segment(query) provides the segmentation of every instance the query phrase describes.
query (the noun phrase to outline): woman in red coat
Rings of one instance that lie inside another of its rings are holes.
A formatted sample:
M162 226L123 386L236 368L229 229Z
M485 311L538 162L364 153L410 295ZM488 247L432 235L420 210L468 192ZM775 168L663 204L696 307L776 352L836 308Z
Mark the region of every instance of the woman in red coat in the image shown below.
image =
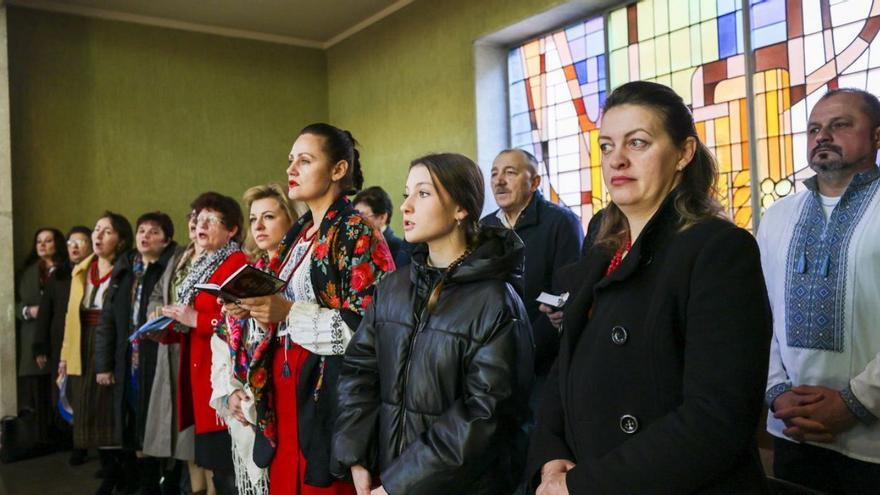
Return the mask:
M179 429L195 424L195 463L213 473L213 483L219 495L236 494L233 463L231 456L231 441L225 424L220 421L209 403L212 394L211 377L212 352L210 342L215 327L221 318L221 307L216 297L196 290L194 285L204 283L221 283L248 261L239 246L243 216L236 200L213 192L201 194L193 204L196 215L196 242L203 251L202 257L194 261L189 274L178 288L178 305L163 307L163 313L186 327L179 337L181 343L178 403Z

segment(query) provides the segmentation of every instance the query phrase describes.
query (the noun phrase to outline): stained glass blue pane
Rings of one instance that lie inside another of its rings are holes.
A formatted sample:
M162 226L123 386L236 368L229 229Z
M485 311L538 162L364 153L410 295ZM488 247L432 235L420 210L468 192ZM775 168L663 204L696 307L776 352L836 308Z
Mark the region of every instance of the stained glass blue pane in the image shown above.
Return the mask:
M574 64L575 73L576 72L579 84L586 84L588 81L586 65L586 61L582 61Z
M737 44L737 53L744 53L744 47L743 24L743 14L742 10L737 10L736 15L736 22Z
M753 1L751 9L751 25L753 29L757 29L781 22L785 23L786 17L786 7L785 0L763 0L759 2Z
M599 104L600 107L604 106L606 98L606 92L601 90L598 94ZM604 85L605 81L600 81L602 82L604 88Z
M567 39L572 39L584 36L584 24L581 22L570 27L565 30Z
M514 115L522 113L527 113L529 110L527 99L525 81L519 81L510 85L510 111L511 115Z
M752 48L756 49L774 44L780 42L785 41L787 36L787 27L785 22L781 22L756 29L752 30Z
M735 0L717 0L717 14L720 16L729 13L734 12L738 6L740 2Z
M604 31L596 31L598 32L591 33L586 36L586 47L587 57L595 56L604 53L605 49L604 42Z
M510 50L508 57L508 82L512 84L513 83L524 79L522 64L521 48Z
M606 73L605 56L601 55L597 57L597 71L600 79L606 79Z
M737 53L737 42L736 19L736 14L732 12L718 18L718 33L719 55L722 59L733 55Z

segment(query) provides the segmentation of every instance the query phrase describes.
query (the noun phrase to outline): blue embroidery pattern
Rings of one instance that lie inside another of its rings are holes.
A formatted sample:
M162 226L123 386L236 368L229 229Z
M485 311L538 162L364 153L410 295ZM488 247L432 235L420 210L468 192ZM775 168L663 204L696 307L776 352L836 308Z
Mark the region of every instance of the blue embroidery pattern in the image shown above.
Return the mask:
M786 282L786 333L788 346L840 352L844 350L844 325L845 316L847 255L852 235L880 184L878 170L873 170L855 177L826 222L825 216L815 188L807 199L796 224L787 257Z
M772 409L773 403L777 397L786 392L792 389L791 383L778 383L767 390L765 394L765 404L768 408Z
M870 425L877 421L878 418L867 409L855 396L850 387L847 387L839 392L841 397L848 408L863 424Z

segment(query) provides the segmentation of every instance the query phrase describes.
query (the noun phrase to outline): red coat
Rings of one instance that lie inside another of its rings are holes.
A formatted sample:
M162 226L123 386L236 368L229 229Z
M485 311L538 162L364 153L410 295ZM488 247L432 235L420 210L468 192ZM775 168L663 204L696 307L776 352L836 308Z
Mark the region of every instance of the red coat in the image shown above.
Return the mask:
M192 304L198 313L197 326L187 334L180 334L180 370L178 378L177 410L178 414L178 424L181 431L195 423L195 434L226 430L226 426L218 421L215 410L208 404L212 393L211 376L212 354L210 342L215 327L221 317L221 307L217 302L217 297L200 291ZM246 255L240 251L230 255L216 270L206 282L219 284L247 262Z

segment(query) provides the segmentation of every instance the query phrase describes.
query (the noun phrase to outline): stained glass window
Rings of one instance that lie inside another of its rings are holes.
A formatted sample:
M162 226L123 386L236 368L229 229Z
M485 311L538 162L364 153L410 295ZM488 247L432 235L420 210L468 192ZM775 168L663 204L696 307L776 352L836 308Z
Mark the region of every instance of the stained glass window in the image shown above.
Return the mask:
M550 200L570 207L586 224L594 211L601 208L603 190L597 145L599 112L604 102L607 89L604 23L601 16L571 26L525 44L511 51L508 62L512 146L527 149L535 155L542 164L542 190Z
M822 94L834 87L855 87L880 92L880 41L876 40L880 25L880 0L750 0L751 52L745 53L742 2L738 0L643 0L614 9L605 16L594 18L531 41L510 51L509 68L512 146L529 149L543 162L545 191L551 199L572 208L585 222L607 202L595 141L605 92L633 79L653 80L674 88L692 109L700 136L717 158L721 174L718 186L721 200L738 226L752 228L752 195L756 195L763 211L776 200L801 189L803 180L813 174L807 165L805 129L809 112ZM756 171L750 170L749 119L754 122ZM748 55L753 63L753 95L748 99L746 81Z

